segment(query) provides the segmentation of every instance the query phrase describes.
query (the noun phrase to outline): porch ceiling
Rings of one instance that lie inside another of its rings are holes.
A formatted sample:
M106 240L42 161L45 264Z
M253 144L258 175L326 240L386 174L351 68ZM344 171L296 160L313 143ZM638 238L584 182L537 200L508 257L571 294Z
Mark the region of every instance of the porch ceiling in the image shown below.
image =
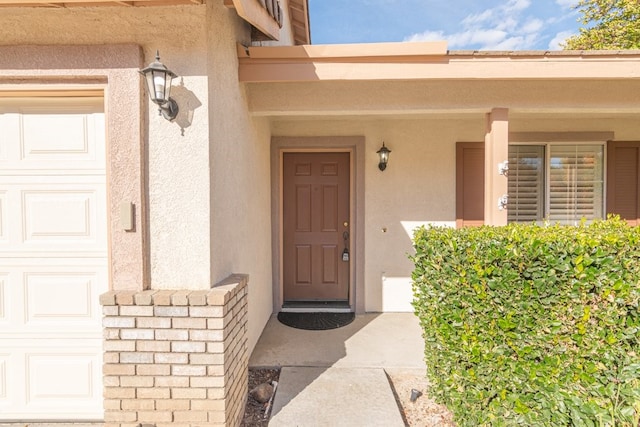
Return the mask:
M112 0L110 1L100 0L15 0L0 0L0 7L40 7L57 8L99 6L129 6L133 7L144 6L158 6L181 5L196 5L203 4L203 0L140 0L126 1Z

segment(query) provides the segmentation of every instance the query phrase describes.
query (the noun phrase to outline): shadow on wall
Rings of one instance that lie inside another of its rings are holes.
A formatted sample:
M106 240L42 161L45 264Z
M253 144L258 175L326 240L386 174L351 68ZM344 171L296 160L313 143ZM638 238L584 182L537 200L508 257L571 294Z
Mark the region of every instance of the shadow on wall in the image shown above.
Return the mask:
M381 272L381 311L386 312L413 312L412 299L413 301L412 282L411 275L401 269L400 271L397 266ZM412 243L413 233L416 228L429 225L455 228L455 221L400 221L401 225L409 239L410 248L412 248ZM412 249L404 255L408 257L413 251Z
M196 109L202 106L202 104L195 94L184 85L184 79L181 78L180 84L171 88L171 96L177 103L179 107L179 111L177 116L174 121L181 129L182 136L184 136L185 130L192 125Z

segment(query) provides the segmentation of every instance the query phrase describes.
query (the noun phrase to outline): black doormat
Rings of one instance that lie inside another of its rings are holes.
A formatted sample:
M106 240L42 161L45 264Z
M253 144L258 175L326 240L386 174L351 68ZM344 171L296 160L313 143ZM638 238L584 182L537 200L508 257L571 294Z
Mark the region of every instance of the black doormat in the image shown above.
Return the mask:
M335 329L349 324L355 319L355 313L351 312L346 313L342 312L314 312L308 313L280 312L277 317L279 321L285 325L298 329L313 330L322 330Z

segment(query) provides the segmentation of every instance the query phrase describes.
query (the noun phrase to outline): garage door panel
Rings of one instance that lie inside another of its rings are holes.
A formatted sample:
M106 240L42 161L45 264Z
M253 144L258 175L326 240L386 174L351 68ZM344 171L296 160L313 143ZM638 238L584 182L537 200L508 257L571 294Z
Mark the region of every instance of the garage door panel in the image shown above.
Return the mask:
M0 408L3 401L6 402L8 401L8 387L7 383L8 379L7 374L7 366L10 355L5 353L0 353Z
M95 302L98 298L97 292L100 278L97 273L81 272L75 273L67 272L25 273L25 319L27 327L45 326L69 322L73 322L75 329L85 323L87 327L93 326L99 315Z
M91 399L101 392L96 390L94 378L96 371L101 371L101 363L94 349L87 349L92 351L84 353L77 351L72 352L36 351L26 354L26 368L29 381L27 391L27 405L45 406L50 405L58 405L60 400L73 399Z
M17 315L16 307L22 305L22 301L18 294L19 288L14 285L17 277L19 281L20 273L13 273L5 266L0 266L0 340L7 333L14 330L16 323L20 321ZM0 351L4 350L0 342Z
M22 405L24 393L24 383L19 376L23 373L24 359L11 348L11 346L3 345L0 355L0 412L4 419L4 414L10 411L15 411L18 407Z
M6 195L6 191L0 190L0 245L4 241L6 242L8 239L5 229L6 219L5 219L7 207L6 199L7 199Z
M15 191L15 187L5 183L4 177L0 176L0 220L1 224L0 229L0 251L7 250L13 250L15 243L21 240L21 231L20 214L21 204L19 192Z
M0 97L0 422L10 420L98 420L102 418L102 316L98 295L108 290L108 278L104 115L102 99L58 98L17 99Z
M20 140L20 131L19 127L20 121L19 115L15 114L0 114L0 165L1 165L0 169L7 170L16 166L14 161L20 159L20 145L15 143Z
M90 191L52 190L42 191L22 191L23 209L22 223L24 224L25 242L50 240L70 240L74 242L90 240L97 241L96 233L97 213L96 193Z
M0 273L0 326L5 325L8 321L7 312L8 314L7 304L7 300L6 296L7 291L8 275L6 274Z
M95 143L90 151L87 116L57 114L53 115L42 115L33 114L29 115L22 115L20 130L22 158L26 160L50 160L61 157L69 158L78 157L85 157L91 152L95 153ZM60 136L52 138L52 135ZM59 131L65 129L64 133Z
M4 420L45 419L49 420L92 419L99 420L103 417L102 400L102 361L100 340L84 340L82 345L72 344L64 345L58 340L42 339L37 346L22 339L8 341L4 349L9 350L9 354L0 354L0 365L5 361L5 398L0 397L0 414Z
M89 177L91 182L79 184L69 183L68 176L63 180L50 179L49 183L22 182L18 183L11 182L5 177L0 176L0 257L3 251L11 251L14 256L22 252L45 251L56 256L65 251L86 252L99 251L104 254L106 247L106 187L103 177ZM26 180L21 177L20 181Z
M101 308L99 304L99 295L104 292L107 279L107 265L103 259L83 260L84 265L69 265L69 259L58 260L30 258L31 265L27 265L23 262L10 265L0 266L0 294L4 302L0 319L0 325L4 325L0 330L0 339L11 339L21 337L58 337L62 339L69 338L101 338L102 330L96 326L101 324ZM58 261L58 266L51 261Z
M0 115L0 127L4 136L0 139L0 168L6 171L35 170L69 170L103 169L105 159L104 128L104 114L34 114L8 114Z

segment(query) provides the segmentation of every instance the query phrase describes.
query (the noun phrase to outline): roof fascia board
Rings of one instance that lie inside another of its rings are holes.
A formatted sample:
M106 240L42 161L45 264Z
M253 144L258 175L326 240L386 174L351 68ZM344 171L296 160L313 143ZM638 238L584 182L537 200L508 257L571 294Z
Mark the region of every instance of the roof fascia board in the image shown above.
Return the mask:
M253 47L239 49L239 75L242 82L338 81L343 80L359 81L376 80L466 80L503 79L507 80L528 79L615 79L640 78L640 51L628 51L617 53L606 51L596 54L592 51L584 56L581 52L551 53L542 51L521 53L515 52L446 53L446 44L437 45L414 43L366 45L343 45L276 47Z
M0 0L0 7L44 7L99 6L112 6L116 5L137 6L152 6L175 5L199 5L203 3L203 0L126 0L122 1L118 0L53 0L49 1L43 0Z
M393 43L336 44L332 45L309 45L295 46L249 47L247 52L249 57L253 59L324 59L347 58L382 57L415 56L441 56L447 54L447 44L444 40L439 42Z

